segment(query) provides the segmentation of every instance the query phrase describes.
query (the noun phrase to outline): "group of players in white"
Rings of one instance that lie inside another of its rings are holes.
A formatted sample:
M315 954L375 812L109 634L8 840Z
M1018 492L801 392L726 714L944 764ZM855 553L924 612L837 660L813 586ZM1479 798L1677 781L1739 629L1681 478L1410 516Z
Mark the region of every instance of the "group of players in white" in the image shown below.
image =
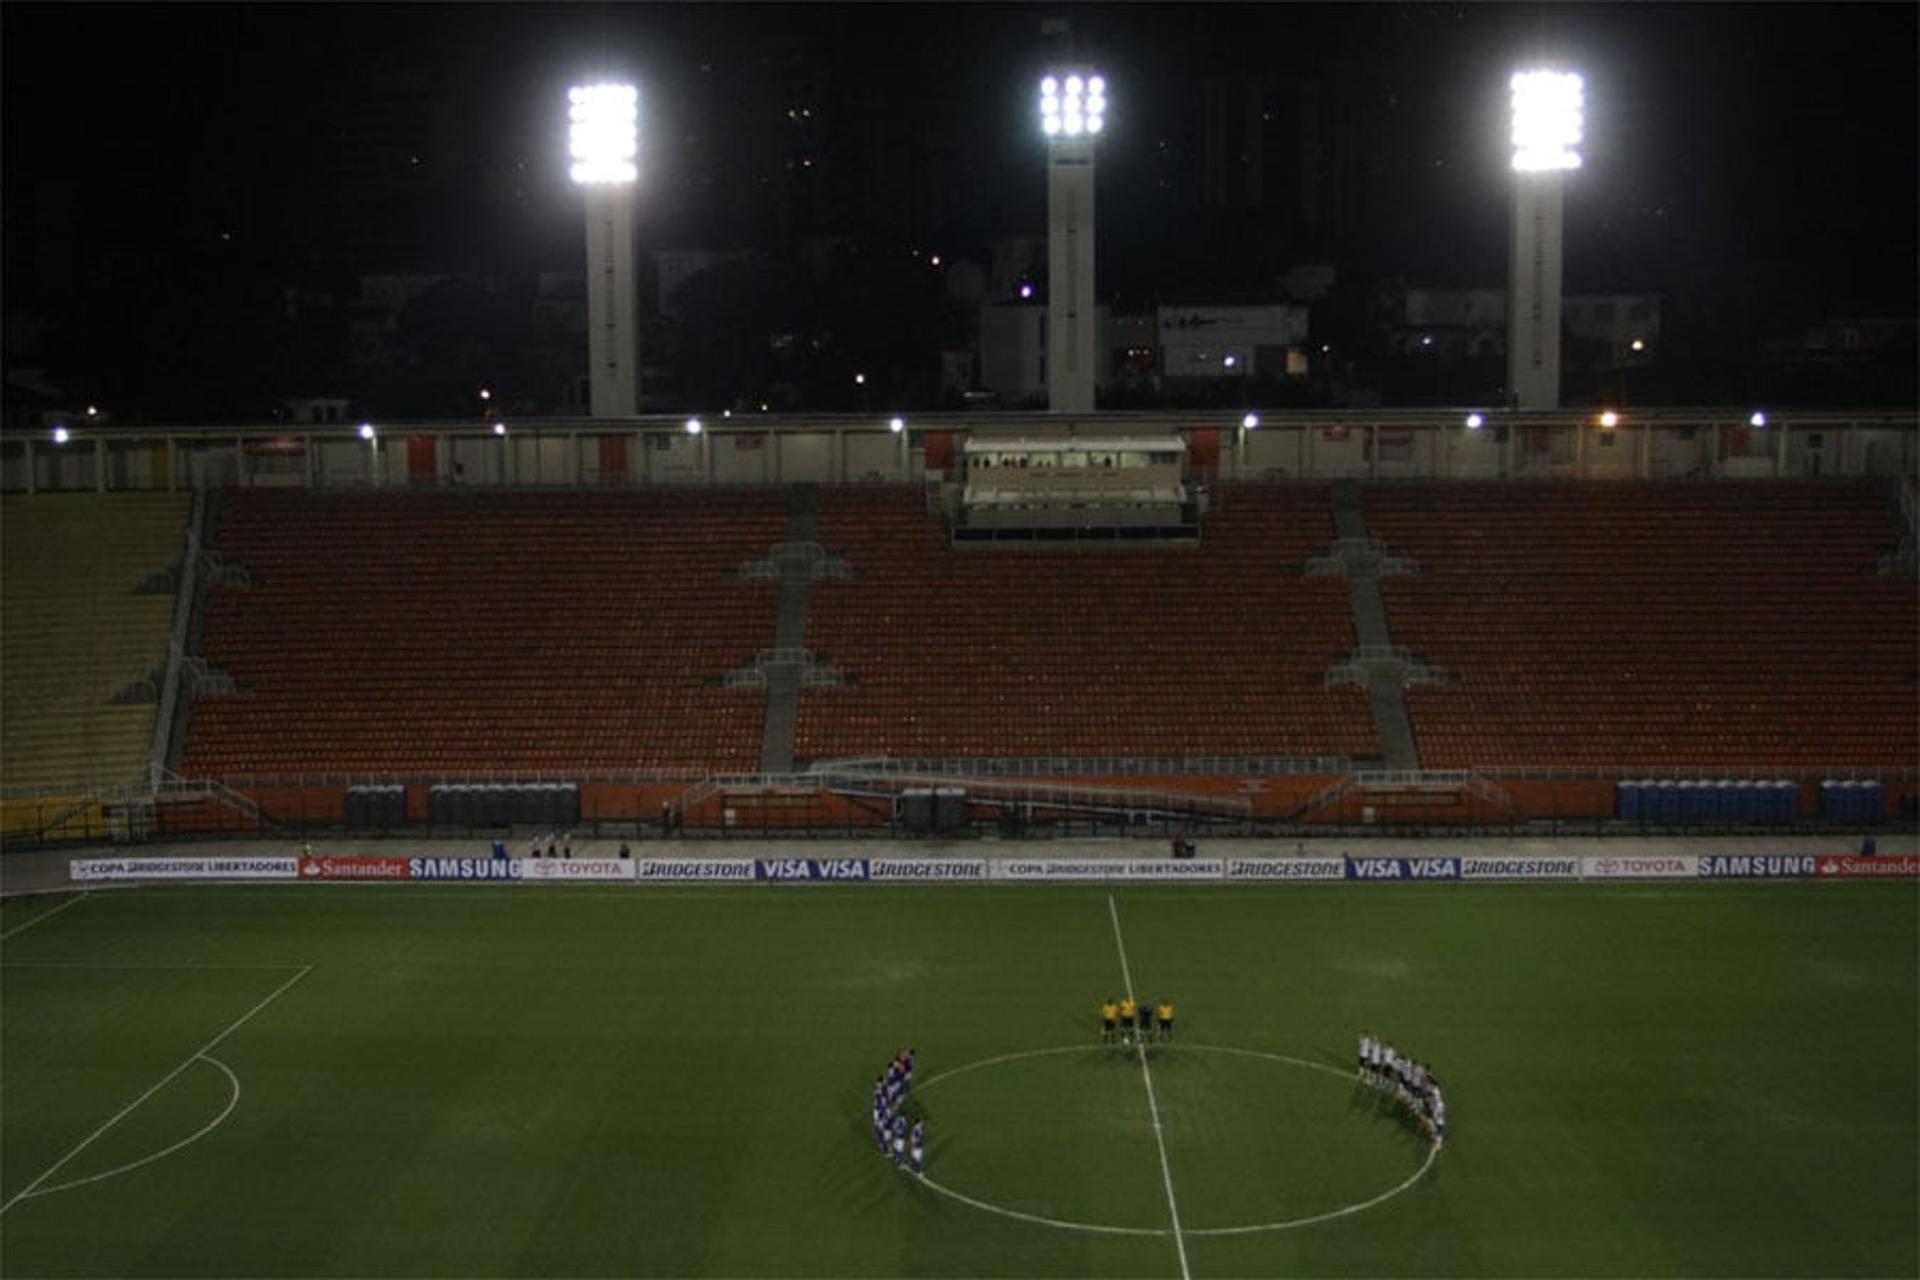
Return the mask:
M895 1168L906 1164L916 1176L924 1173L925 1127L924 1118L914 1117L910 1123L905 1111L914 1071L914 1049L905 1047L888 1064L885 1071L874 1082L872 1109L874 1134L880 1154L890 1157Z
M1359 1040L1358 1071L1361 1082L1387 1092L1415 1118L1436 1146L1444 1145L1446 1121L1445 1098L1439 1081L1427 1065L1402 1054L1391 1045L1369 1033L1363 1033Z

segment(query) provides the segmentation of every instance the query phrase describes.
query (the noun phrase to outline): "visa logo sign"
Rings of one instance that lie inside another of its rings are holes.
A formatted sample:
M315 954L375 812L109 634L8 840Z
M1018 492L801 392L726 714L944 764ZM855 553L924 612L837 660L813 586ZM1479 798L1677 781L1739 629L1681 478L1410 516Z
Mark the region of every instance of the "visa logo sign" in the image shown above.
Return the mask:
M1348 862L1349 868L1349 877L1355 879L1397 879L1403 876L1401 860L1393 858L1350 858Z
M762 880L791 881L825 880L846 881L864 881L869 879L869 865L867 859L815 859L795 858L785 859L759 860L756 864L756 878Z
M1408 879L1427 880L1454 880L1460 878L1460 866L1458 858L1416 858L1406 859L1387 857L1348 859L1348 878L1362 880Z

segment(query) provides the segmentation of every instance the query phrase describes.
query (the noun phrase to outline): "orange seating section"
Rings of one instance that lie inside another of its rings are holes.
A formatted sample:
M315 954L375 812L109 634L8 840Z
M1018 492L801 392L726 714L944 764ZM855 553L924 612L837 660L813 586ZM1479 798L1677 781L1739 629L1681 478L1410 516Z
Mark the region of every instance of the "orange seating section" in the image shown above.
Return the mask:
M919 490L881 487L826 488L820 496L819 541L852 564L852 580L816 582L810 600L807 646L851 678L846 687L802 691L794 752L802 760L884 754L899 757L1142 757L1375 755L1379 744L1364 691L1323 685L1322 673L1355 647L1346 580L1301 576L1301 566L1335 536L1326 487L1225 486L1198 549L954 551Z
M1423 766L1433 769L1491 765L1557 767L1731 766L1741 767L1912 766L1920 757L1920 687L1916 687L1916 594L1913 579L1874 574L1875 560L1901 536L1884 487L1874 483L1768 482L1712 484L1384 485L1362 489L1372 536L1418 561L1421 574L1382 581L1393 641L1458 677L1456 685L1411 687L1407 697Z
M201 695L193 707L184 768L201 776L757 767L765 693L722 688L721 678L771 642L777 614L777 584L733 575L786 535L785 497L778 491L707 490L486 495L342 495L241 491L225 495L211 546L252 574L252 586L212 588L205 606L202 651L240 685L237 695Z

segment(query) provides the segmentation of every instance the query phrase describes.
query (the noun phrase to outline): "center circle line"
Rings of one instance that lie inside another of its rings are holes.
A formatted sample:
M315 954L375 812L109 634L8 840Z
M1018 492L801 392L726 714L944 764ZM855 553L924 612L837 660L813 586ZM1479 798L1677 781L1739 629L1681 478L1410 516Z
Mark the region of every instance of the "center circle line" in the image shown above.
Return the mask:
M1413 1187L1432 1169L1441 1148L1431 1143L1420 1167L1397 1185L1369 1199L1306 1217L1226 1227L1185 1229L1186 1236L1228 1236L1291 1230L1354 1215L1379 1206ZM1173 1234L1169 1228L1138 1228L1051 1218L1001 1206L962 1193L921 1174L915 1179L938 1193L985 1212L1056 1229L1119 1235L1165 1237ZM1063 1054L1109 1051L1114 1046L1104 1044L1061 1046L1016 1052L965 1063L928 1077L917 1085L921 1091L966 1072L1010 1062ZM1352 1073L1314 1061L1271 1052L1193 1042L1182 1042L1183 1049L1264 1059L1294 1065L1352 1082Z

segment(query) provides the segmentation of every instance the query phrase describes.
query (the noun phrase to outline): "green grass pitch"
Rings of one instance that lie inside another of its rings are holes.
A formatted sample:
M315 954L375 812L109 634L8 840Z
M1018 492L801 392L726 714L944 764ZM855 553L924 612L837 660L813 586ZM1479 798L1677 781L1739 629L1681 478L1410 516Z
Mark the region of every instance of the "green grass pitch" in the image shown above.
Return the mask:
M1920 1271L1920 892L1911 884L1700 884L1604 887L1447 885L1117 888L1098 888L803 886L571 889L518 886L180 887L0 904L0 1269L7 1275L367 1275L1246 1276L1250 1275L1911 1276ZM1450 1143L1419 1179L1427 1144L1340 1072L1366 1028L1431 1061L1448 1088ZM981 1208L897 1174L872 1148L867 1111L872 1077L903 1044L917 1047L931 1178ZM1095 1046L1097 1000L1124 989L1119 940L1137 992L1178 1003L1181 1038L1149 1058L1155 1115L1139 1058ZM1369 1209L1291 1229L1222 1233L1358 1205L1401 1187ZM1049 1225L1011 1214L1142 1232L1126 1235Z

